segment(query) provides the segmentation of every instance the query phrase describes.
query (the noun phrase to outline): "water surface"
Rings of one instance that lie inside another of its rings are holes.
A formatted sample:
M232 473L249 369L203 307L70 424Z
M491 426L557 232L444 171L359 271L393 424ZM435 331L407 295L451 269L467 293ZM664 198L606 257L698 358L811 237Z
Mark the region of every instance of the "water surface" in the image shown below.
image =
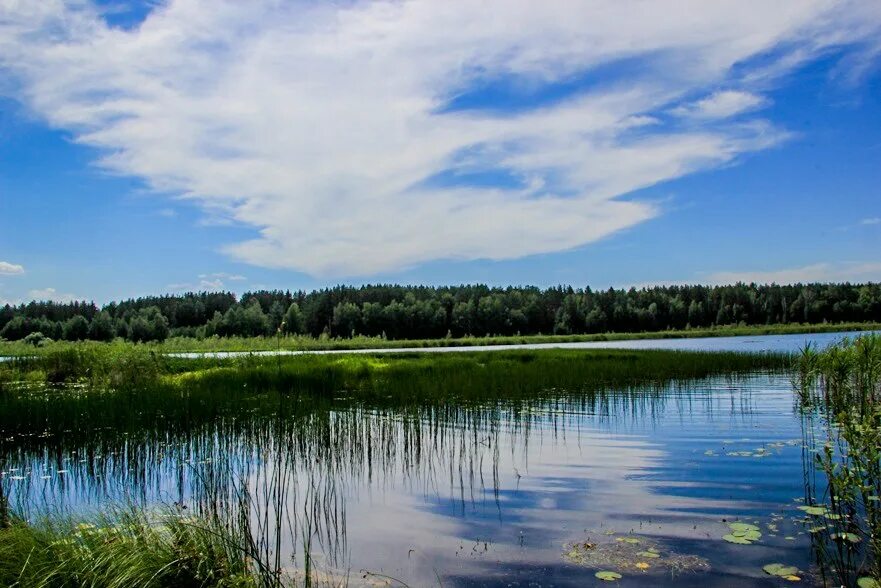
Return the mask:
M802 524L794 522L803 493L802 422L796 411L788 377L758 372L744 377L711 379L605 391L554 390L519 400L450 404L442 402L358 403L345 392L323 399L269 393L245 394L214 405L147 403L121 416L104 397L75 396L63 421L46 418L44 427L34 427L45 415L38 406L17 405L15 417L2 413L3 484L15 501L36 511L64 507L88 513L120 499L144 503L213 504L235 510L229 498L246 488L253 498L250 520L288 569L301 569L308 551L322 581L348 577L349 586L380 585L390 577L412 586L576 586L600 584L593 574L602 568L621 572L620 586L777 586L782 582L762 573L763 564L779 562L811 570L810 543ZM732 520L760 526L762 539L749 547L722 541ZM617 566L595 564L591 550L618 554ZM635 555L646 549L656 550L658 558Z

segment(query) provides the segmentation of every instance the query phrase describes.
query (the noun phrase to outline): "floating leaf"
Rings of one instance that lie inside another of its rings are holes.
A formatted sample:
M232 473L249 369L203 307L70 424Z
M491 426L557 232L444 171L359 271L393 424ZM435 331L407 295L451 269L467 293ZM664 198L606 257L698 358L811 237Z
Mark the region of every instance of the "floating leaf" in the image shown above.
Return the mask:
M631 537L621 537L616 539L618 540L616 541L632 544L637 544L640 542L638 539Z
M831 535L832 540L836 540L847 541L851 543L857 543L861 541L860 536L854 533L845 532L843 533L835 533Z
M782 577L795 575L798 571L798 568L794 566L788 566L778 563L765 564L762 569L769 575Z
M881 588L881 583L874 579L869 577L862 577L857 580L857 586L860 588Z
M724 540L731 543L742 545L750 545L752 542L742 537L737 537L731 534L727 534L722 537L723 541Z
M740 522L728 523L729 528L733 531L741 531L745 532L750 531L758 531L759 529L757 526L750 524Z
M606 581L615 581L621 579L622 575L618 573L611 571L600 571L595 573L595 577L601 580Z
M792 574L794 575L790 575L782 576L784 580L792 581L794 582L801 581L801 578L799 576Z
M798 509L803 511L809 515L818 516L827 515L828 511L826 507L818 506L799 506Z
M650 551L643 551L637 553L638 556L650 559L660 558L660 555L658 553Z
M650 568L649 564L645 562L638 562L634 564L636 568L642 570L646 570Z

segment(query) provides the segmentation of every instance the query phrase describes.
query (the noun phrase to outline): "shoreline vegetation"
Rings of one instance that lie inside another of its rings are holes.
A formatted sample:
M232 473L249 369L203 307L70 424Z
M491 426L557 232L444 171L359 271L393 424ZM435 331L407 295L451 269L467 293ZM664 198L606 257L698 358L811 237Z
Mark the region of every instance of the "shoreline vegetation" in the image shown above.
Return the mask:
M56 341L41 339L26 341L0 341L0 357L28 356L49 349L60 350L83 344L100 346L135 345L161 353L297 351L334 351L382 349L413 349L447 347L472 347L494 345L544 344L722 337L823 333L848 331L853 332L881 330L881 323L869 322L848 322L817 324L781 324L746 326L731 325L700 329L690 329L638 332L619 332L567 335L528 335L392 340L380 337L357 336L346 338L314 337L307 335L285 335L250 337L212 337L201 339L190 337L172 337L160 342L131 343L120 339L107 342L86 341L82 342Z
M811 536L812 547L825 579L834 585L881 588L881 335L864 335L820 351L807 346L793 364L793 378L803 422L805 441L810 450L803 454L806 496L803 507Z
M36 302L0 306L0 339L38 344L45 340L161 342L170 339L212 340L216 338L305 337L325 341L359 340L414 341L469 340L486 337L569 336L609 337L608 333L658 333L737 328L769 329L776 325L809 325L881 323L881 283L765 285L739 283L725 286L682 285L600 290L559 286L542 289L528 286L492 287L479 284L437 287L389 285L341 286L308 292L282 290L246 292L240 297L230 292L199 292L138 298L108 303L99 308L94 302Z
M504 350L497 353L314 355L296 357L176 358L157 353L157 346L116 342L55 343L31 350L31 355L0 364L0 428L7 437L37 448L61 438L74 445L132 443L141 431L188 430L249 405L248 401L268 394L296 401L266 404L266 414L251 412L252 416L282 421L281 407L300 420L318 408L332 412L337 402L356 402L371 410L380 407L446 407L456 411L506 400L528 407L565 394L603 396L604 390L635 398L648 393L663 398L671 384L716 375L736 376L762 370L793 374L793 394L807 420L813 415L834 426L820 429L819 453L806 456L806 521L826 521L811 538L820 567L843 585L876 586L878 578L879 520L881 411L878 394L881 383L881 336L863 335L821 352L808 347L798 357L785 354L651 350ZM301 569L274 560L260 529L251 529L246 518L225 515L209 497L206 504L155 506L111 505L103 518L78 518L72 513L31 514L9 499L8 489L0 480L0 584L20 587L86 585L119 586L215 586L220 587L342 585L337 582L313 582L309 555ZM233 498L249 510L251 497L240 493Z
M0 431L23 451L61 451L62 443L79 447L98 443L106 453L121 445L137 445L143 437L166 439L216 422L218 415L247 413L251 419L269 419L288 433L278 438L295 439L298 423L314 422L316 413L330 413L354 403L369 411L393 408L418 416L426 411L452 411L467 419L466 407L491 407L507 403L527 416L549 398L572 396L574 402L614 402L613 396L641 403L645 394L662 399L672 384L722 374L735 376L761 370L784 370L793 360L781 354L652 350L507 350L496 353L345 355L177 359L158 354L148 346L121 342L106 344L84 342L36 349L33 355L0 364ZM232 516L218 504L239 506L239 512L253 512L252 497L240 489L219 497L209 493L202 504L156 506L110 505L99 518L64 512L35 513L9 498L8 479L0 479L0 585L23 588L67 586L220 587L345 586L345 578L328 578L311 568L311 556L305 554L301 568L281 560L265 529L253 527L249 516ZM227 425L246 427L232 418ZM308 541L302 548L309 555Z
M74 385L101 392L171 391L191 397L203 389L210 395L212 389L245 386L248 390L305 391L332 393L348 389L370 398L399 388L402 397L418 391L422 396L461 399L456 390L481 390L481 394L497 400L518 391L535 395L543 390L625 385L697 378L720 374L733 374L762 369L784 369L792 361L786 354L602 349L580 350L554 349L528 350L504 350L490 354L475 351L452 354L423 354L418 352L283 356L256 356L180 358L158 353L153 347L118 341L113 343L52 344L0 364L0 392L38 387Z

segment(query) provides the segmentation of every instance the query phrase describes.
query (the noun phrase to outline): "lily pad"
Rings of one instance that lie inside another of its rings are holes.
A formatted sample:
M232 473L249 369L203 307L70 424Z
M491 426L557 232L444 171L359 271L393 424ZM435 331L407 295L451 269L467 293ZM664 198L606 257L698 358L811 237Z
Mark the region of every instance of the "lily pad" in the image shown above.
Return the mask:
M798 509L801 510L810 515L817 516L822 516L827 514L829 510L825 507L819 506L799 506Z
M881 588L881 583L874 579L870 577L862 577L857 580L857 584L858 588Z
M600 571L595 573L595 577L601 580L606 581L615 581L621 579L622 575L616 572L610 571Z
M729 528L733 531L759 531L759 527L751 524L739 522L728 523Z
M642 557L650 559L653 559L660 558L660 555L658 553L650 551L641 551L643 552L639 552L635 555Z
M788 566L778 563L770 563L762 567L763 571L769 575L782 577L789 576L793 576L798 572L798 568L794 566Z
M854 533L845 532L843 533L835 533L831 535L832 540L836 540L847 541L851 543L857 543L861 541L860 536Z
M748 545L752 544L752 542L743 537L737 537L731 534L727 534L722 537L722 539L730 543L742 545Z

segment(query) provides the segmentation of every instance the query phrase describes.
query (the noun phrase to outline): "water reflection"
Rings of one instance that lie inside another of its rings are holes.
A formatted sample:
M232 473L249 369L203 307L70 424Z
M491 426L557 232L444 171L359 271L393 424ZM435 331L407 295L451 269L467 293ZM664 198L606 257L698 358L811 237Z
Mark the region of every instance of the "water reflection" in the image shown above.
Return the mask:
M412 586L445 585L582 585L595 572L563 558L564 544L635 535L668 551L698 556L709 561L712 571L679 575L676 585L706 586L710 573L715 585L774 585L760 570L764 562L781 560L809 567L804 531L785 521L759 545L747 549L722 542L726 520L745 518L766 524L771 514L791 511L802 494L800 424L793 412L790 382L781 376L759 374L736 379L723 378L634 389L572 393L560 390L515 400L448 404L441 401L361 403L342 396L240 392L212 400L158 394L128 397L81 392L49 401L44 394L3 398L0 408L3 485L12 500L33 513L50 509L98 510L110 500L177 503L194 510L217 509L248 518L267 559L286 569L304 569L307 557L324 578L350 577L350 586L394 577ZM654 585L670 580L669 571L658 568L628 575L623 583Z

